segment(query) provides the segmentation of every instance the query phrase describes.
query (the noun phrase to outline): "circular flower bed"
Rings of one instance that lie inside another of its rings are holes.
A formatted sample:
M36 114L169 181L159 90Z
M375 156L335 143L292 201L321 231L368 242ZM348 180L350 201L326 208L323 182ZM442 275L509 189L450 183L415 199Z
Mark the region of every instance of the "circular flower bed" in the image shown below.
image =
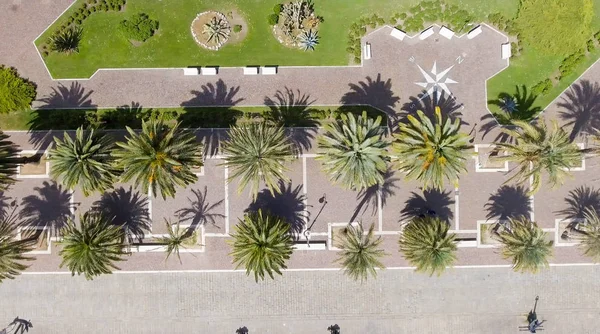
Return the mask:
M191 32L196 42L201 46L207 49L217 51L227 42L231 34L231 26L224 14L214 11L206 11L198 14L191 24Z
M285 46L293 48L299 48L305 51L314 50L319 42L318 28L323 19L322 17L315 15L312 2L305 0L276 5L274 9L274 13L268 16L269 24L273 25L273 33L279 42Z

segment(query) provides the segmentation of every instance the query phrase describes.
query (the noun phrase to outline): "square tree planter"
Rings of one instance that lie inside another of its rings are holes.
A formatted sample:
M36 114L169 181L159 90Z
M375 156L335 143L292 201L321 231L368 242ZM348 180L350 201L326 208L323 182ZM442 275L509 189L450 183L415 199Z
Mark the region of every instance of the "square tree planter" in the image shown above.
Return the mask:
M27 254L51 254L51 242L47 227L37 226L29 226L27 227L20 227L17 234L16 239L19 240L23 240L30 239L35 240L34 249Z
M555 236L555 246L574 246L579 244L578 240L574 238L577 232L576 229L581 229L585 223L585 219L556 219Z
M349 225L356 227L358 226L358 222L352 222L350 223L328 223L328 233L327 246L329 250L340 250L339 248L335 247L335 240L336 236L343 232Z
M475 144L474 149L476 154L475 157L475 166L476 172L506 172L509 170L508 166L508 162L499 162L494 160L493 157L501 154L506 156L506 152L500 152L496 151L495 145L491 144Z
M47 152L42 151L25 150L19 153L19 157L23 158L27 160L27 162L22 164L17 167L17 178L48 178L49 176L50 164Z
M500 241L496 238L496 233L501 231L505 228L504 224L508 223L508 221L500 220L479 220L477 223L477 248L496 248L501 245Z
M150 235L146 238L142 239L142 241L133 243L130 248L130 252L166 252L166 247L160 240L161 237L167 237L169 234L153 234L155 235ZM204 226L199 226L193 233L192 237L186 240L183 246L179 251L181 253L196 253L205 251L205 239ZM185 229L189 228L189 225L181 225L180 228Z

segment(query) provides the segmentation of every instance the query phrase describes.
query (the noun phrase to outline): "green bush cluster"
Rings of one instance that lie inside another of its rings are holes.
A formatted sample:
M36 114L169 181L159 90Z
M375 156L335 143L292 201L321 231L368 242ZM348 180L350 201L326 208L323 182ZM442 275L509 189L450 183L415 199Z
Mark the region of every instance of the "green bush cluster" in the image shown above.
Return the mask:
M586 46L588 52L592 52L594 51L596 47L596 43L594 39L591 39L587 41Z
M279 16L281 12L283 5L281 4L276 4L273 8L273 13L271 13L267 18L269 26L270 25L276 25L279 21Z
M120 21L119 28L125 36L129 39L140 41L145 41L149 38L153 36L155 31L159 28L159 21L150 19L148 15L144 13L139 13L127 20Z
M361 62L361 38L365 35L367 31L367 27L375 28L379 25L385 24L385 19L375 14L368 17L362 17L359 21L352 24L349 31L348 35L347 46L346 51L350 54L354 56L354 62L359 63Z
M553 88L553 84L551 79L548 78L538 83L532 87L531 91L533 95L541 95L545 94Z
M242 31L242 26L238 24L236 25L234 25L233 30L233 32L238 33Z
M0 113L5 113L27 109L31 106L32 101L36 98L36 85L27 79L20 77L16 69L11 67L7 67L0 64Z
M573 73L576 67L584 61L585 57L585 50L581 49L570 55L564 59L559 67L560 74L558 79L561 79Z

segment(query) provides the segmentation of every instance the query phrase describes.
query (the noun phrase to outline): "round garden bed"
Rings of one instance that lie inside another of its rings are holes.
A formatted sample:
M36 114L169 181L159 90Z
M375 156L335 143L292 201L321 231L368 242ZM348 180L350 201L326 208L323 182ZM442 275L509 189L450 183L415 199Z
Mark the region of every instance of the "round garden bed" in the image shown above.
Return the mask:
M239 42L244 39L247 33L247 26L242 16L235 11L229 11L226 15L220 12L212 11L206 11L198 14L191 24L191 30L193 37L197 44L208 50L218 50L226 44L234 44Z

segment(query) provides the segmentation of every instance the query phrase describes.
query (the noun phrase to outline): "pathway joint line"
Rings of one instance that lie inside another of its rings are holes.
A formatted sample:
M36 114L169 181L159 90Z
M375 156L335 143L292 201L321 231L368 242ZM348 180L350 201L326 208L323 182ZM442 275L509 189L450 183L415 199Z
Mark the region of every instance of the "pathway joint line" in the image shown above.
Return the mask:
M225 234L228 235L230 234L229 219L229 199L228 188L229 190L228 183L229 185L228 177L229 179L228 172L228 165L224 165L224 186L225 194L224 198L225 216Z

